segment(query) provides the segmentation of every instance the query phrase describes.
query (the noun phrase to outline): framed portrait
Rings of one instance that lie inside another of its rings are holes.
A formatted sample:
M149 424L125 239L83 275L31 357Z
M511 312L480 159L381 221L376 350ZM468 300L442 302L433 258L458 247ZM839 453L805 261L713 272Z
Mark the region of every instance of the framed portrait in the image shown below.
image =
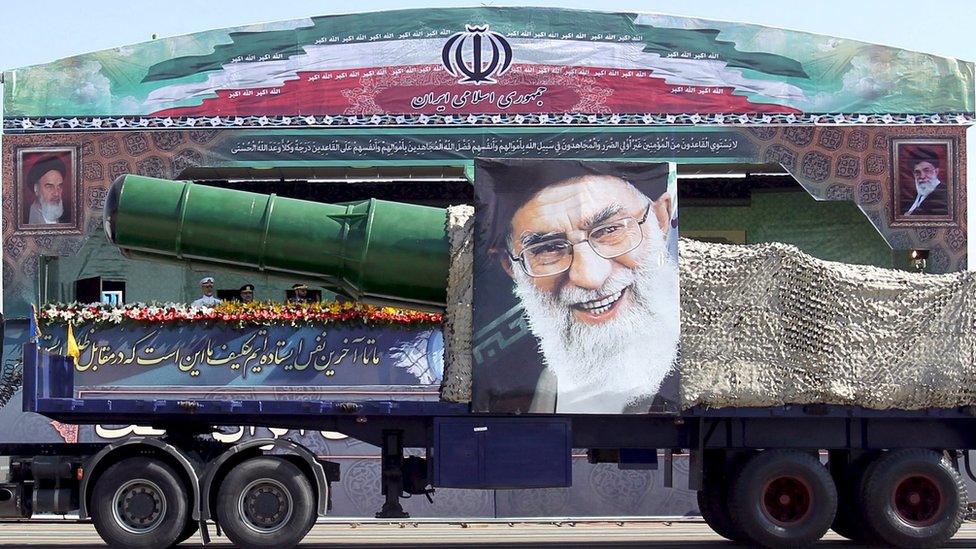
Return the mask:
M896 139L892 140L891 207L891 226L948 226L956 224L957 178L955 163L955 144L953 139Z
M17 173L17 186L15 195L17 233L80 233L79 168L78 170L79 152L77 147L69 146L20 148L16 150Z

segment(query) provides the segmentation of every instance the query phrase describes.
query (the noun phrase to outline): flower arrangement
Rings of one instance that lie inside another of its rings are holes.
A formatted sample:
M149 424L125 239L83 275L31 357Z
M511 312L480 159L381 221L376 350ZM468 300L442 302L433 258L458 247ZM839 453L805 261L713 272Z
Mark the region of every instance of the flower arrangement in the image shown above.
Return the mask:
M294 326L311 323L321 324L326 323L357 324L411 327L434 327L442 322L442 314L389 307L382 307L353 302L334 302L297 303L259 302L244 303L233 301L225 301L213 307L197 307L181 303L137 303L118 306L101 303L84 304L76 303L65 304L55 303L42 306L38 311L38 322L45 325L56 324L84 324L107 325L131 321L149 323L169 323L214 321L230 323L238 326L289 323Z

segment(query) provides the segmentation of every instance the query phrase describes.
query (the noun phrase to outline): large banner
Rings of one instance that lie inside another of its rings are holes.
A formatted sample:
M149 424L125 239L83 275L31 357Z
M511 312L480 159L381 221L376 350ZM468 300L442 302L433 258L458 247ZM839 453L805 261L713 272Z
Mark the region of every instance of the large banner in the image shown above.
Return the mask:
M164 394L172 398L207 396L233 398L245 397L271 399L340 398L348 400L407 399L437 400L443 369L443 339L438 329L400 329L393 327L361 327L312 324L296 327L284 322L266 325L237 327L221 322L202 322L167 324L126 323L107 326L80 325L74 331L80 354L75 366L75 391L78 396L110 396L114 398L142 398ZM46 326L39 342L46 350L60 354L66 353L66 329L64 325Z
M86 129L145 127L278 127L318 125L451 125L471 117L476 124L518 124L529 114L549 113L541 124L562 124L563 115L595 115L740 113L767 114L786 124L807 113L973 113L973 63L839 38L753 25L650 14L620 13L527 7L478 7L405 10L319 17L217 30L156 40L10 71L6 74L4 110L8 129Z
M677 250L677 214L673 164L547 160L492 160L477 160L475 173L476 223L474 295L474 408L481 411L557 413L663 413L677 411L678 387L679 296ZM518 337L527 330L533 337Z

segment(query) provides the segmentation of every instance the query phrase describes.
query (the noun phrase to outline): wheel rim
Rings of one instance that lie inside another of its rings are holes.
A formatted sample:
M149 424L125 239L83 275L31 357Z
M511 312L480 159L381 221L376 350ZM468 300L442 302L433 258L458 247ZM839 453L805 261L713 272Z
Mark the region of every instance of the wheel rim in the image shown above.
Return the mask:
M793 476L783 476L772 479L764 485L762 496L762 509L767 518L776 524L784 527L796 525L806 519L811 512L813 500L812 491L809 486L803 479Z
M938 483L929 475L913 474L903 477L896 485L892 497L892 505L899 518L910 525L920 527L928 526L937 522L945 506L944 494Z
M239 501L239 511L245 525L257 533L267 534L276 532L285 526L291 518L293 511L293 504L290 492L283 484L273 479L264 478L255 480L248 484L242 492Z
M126 531L135 534L145 534L151 532L159 527L166 515L167 505L165 495L158 485L146 479L134 479L125 483L117 489L114 496L113 515L117 524Z

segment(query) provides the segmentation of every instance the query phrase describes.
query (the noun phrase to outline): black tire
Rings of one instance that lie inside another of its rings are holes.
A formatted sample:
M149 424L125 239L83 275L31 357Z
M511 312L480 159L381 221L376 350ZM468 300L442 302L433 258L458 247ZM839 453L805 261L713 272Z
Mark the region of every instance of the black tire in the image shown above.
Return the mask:
M184 484L173 469L161 461L151 458L138 457L125 459L114 464L104 471L98 479L92 493L91 517L94 525L102 540L111 547L152 549L169 547L176 543L189 518L190 512Z
M868 468L862 490L863 513L871 528L885 545L903 548L941 547L957 532L963 520L967 504L967 497L965 484L949 459L942 454L931 450L909 449L889 452L880 458Z
M839 535L857 543L868 545L877 543L878 539L877 534L870 528L863 514L863 504L861 496L865 472L868 467L878 456L865 454L846 466L840 474L834 479L838 494L838 506L836 516L830 528Z
M772 548L791 548L808 546L820 539L830 527L835 515L837 504L837 492L832 478L818 458L808 453L790 450L768 450L750 459L733 479L729 500L731 517L737 529L747 534L753 543Z
M188 540L191 537L199 530L199 522L192 519L188 519L188 520L176 541L173 545L176 545Z
M238 546L246 549L272 547L283 549L297 546L314 524L316 517L314 493L309 479L293 464L283 459L272 457L258 457L246 461L232 469L220 484L216 510L219 524L229 539Z
M704 488L697 493L698 503L702 517L708 526L717 534L728 540L747 544L750 538L735 528L728 510L728 492L723 482L708 483Z

